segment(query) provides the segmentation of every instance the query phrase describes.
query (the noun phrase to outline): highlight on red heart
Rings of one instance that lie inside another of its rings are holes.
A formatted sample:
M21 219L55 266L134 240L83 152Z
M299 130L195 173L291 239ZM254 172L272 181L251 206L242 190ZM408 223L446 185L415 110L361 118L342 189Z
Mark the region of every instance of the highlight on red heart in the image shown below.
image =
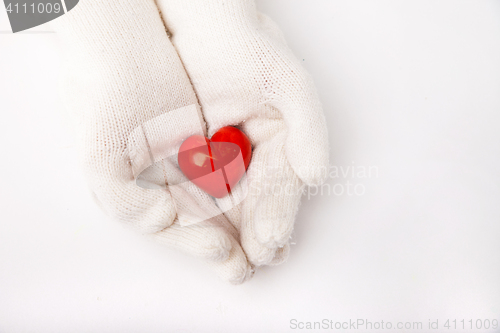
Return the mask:
M201 135L193 135L187 138L180 146L178 156L178 163L181 170L188 179L197 186L215 198L220 198L224 197L230 193L238 183L243 176L250 162L252 153L250 140L242 131L235 127L231 126L227 126L220 129L209 139Z

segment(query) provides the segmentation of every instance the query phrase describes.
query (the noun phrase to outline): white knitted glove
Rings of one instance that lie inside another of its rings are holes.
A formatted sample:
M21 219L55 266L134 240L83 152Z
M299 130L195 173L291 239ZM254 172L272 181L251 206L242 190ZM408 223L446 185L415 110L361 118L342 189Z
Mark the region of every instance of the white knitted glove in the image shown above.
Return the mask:
M93 195L107 213L151 236L167 245L207 259L222 278L233 283L241 283L250 277L253 271L237 241L238 233L220 211L207 221L187 226L181 226L183 220L188 224L191 217L182 215L175 206L184 202L175 203L169 189L146 189L136 185L136 178L148 165L149 158L156 159L167 147L173 152L187 135L199 132L204 125L199 121L197 99L179 58L169 39L154 0L95 0L81 2L70 12L52 23L62 42L64 66L62 78L62 96L71 112L76 114L81 132L80 141L84 166ZM206 194L192 186L182 192L186 201L198 203L206 209L217 210L215 202ZM180 177L173 167L171 175ZM145 142L149 146L143 151Z
M281 263L287 257L289 248L288 243L304 185L320 184L325 177L328 164L328 142L324 115L312 80L287 46L280 30L269 18L257 12L254 0L156 0L168 30L197 94L210 135L222 127L228 125L239 125L250 138L253 148L253 155L248 172L249 193L241 204L225 213L240 231L242 245L250 261L257 265ZM218 200L219 206L224 210L231 205L231 196Z

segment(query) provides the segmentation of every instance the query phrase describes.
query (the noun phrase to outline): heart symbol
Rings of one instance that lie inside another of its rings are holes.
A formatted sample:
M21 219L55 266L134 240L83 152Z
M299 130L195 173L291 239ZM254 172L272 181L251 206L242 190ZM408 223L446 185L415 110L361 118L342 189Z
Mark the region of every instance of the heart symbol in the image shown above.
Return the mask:
M184 141L179 148L178 159L179 166L181 170L187 178L200 188L212 196L217 198L221 198L227 195L243 176L250 162L252 152L250 142L247 136L240 130L231 126L227 126L220 129L209 139L200 135L195 135L191 136Z

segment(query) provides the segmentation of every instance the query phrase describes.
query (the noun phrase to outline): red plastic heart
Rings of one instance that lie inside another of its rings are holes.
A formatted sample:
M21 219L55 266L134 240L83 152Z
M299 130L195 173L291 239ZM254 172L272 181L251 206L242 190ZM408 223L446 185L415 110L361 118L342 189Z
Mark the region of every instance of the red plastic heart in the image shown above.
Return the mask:
M200 188L212 196L217 198L221 198L227 195L241 179L249 165L252 153L249 139L243 132L236 128L231 126L227 126L220 129L209 139L200 135L194 135L188 138L181 144L178 155L179 166L181 170L187 178Z

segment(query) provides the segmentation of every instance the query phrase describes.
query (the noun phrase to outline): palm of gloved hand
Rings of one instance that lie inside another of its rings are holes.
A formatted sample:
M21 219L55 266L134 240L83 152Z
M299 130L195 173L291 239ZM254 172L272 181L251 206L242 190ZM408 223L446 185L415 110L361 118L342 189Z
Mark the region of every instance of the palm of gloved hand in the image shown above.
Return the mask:
M328 162L327 133L321 106L310 78L288 48L279 30L271 20L256 11L253 1L244 0L228 2L220 0L208 1L194 0L184 1L181 6L177 0L158 0L167 27L172 35L171 39L181 58L199 99L210 135L222 127L228 125L239 125L252 141L253 155L247 175L249 193L241 204L224 213L240 231L242 245L250 261L258 265L279 263L287 258L288 243L301 195L301 189L304 184L315 184L321 182L321 171L325 172ZM218 205L222 208L231 206L231 196L218 200Z
M234 283L240 283L251 276L252 269L237 241L238 234L222 214L214 214L207 221L189 226L180 226L179 220L191 218L181 215L172 197L173 192L166 189L154 190L142 188L136 185L133 165L138 164L150 155L133 154L133 141L149 136L150 151L161 150L162 139L174 138L167 128L180 128L184 126L169 126L169 115L176 110L197 104L196 96L174 48L168 38L157 8L153 1L131 0L84 1L66 15L55 21L53 25L61 39L64 53L65 68L63 72L63 96L70 111L77 115L82 135L80 150L91 189L100 205L111 215L170 246L207 259L222 278ZM177 189L178 196L216 210L212 199L199 190L188 185ZM170 168L170 177L180 177L174 168ZM163 171L168 171L169 165L165 163ZM151 145L158 138L158 147Z

